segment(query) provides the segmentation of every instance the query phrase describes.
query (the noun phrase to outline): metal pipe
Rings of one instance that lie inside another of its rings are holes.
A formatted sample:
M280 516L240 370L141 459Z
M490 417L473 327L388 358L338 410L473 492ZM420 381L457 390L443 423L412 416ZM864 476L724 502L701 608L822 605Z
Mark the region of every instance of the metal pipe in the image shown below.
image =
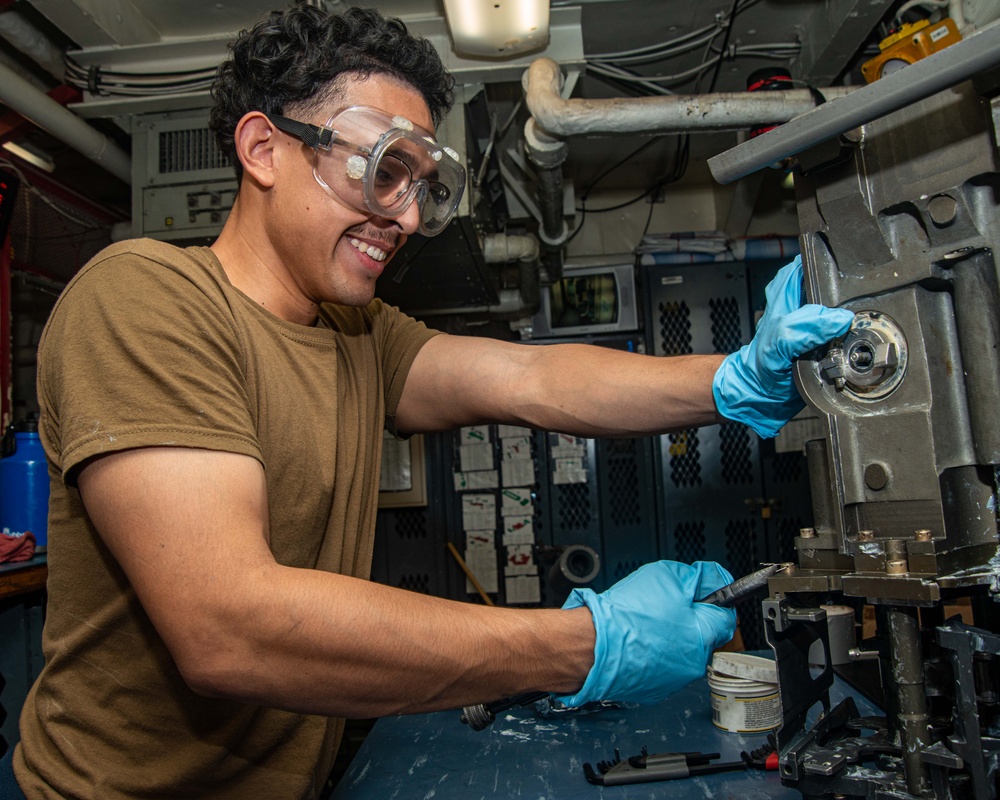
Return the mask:
M44 34L17 12L9 7L0 11L0 36L13 47L33 60L61 83L65 81L65 68L62 51Z
M805 114L770 131L709 159L708 164L715 179L722 184L730 183L855 128L955 85L995 66L1000 62L1000 23L995 22L965 39L857 90L846 97L819 106ZM770 92L761 95L785 95L791 92Z
M8 67L0 65L0 101L40 128L99 165L126 183L131 184L131 156L111 140L54 100L50 98Z
M538 126L553 136L647 133L674 134L702 130L735 131L766 123L780 123L816 108L815 98L809 90L791 90L779 92L747 92L604 99L562 98L560 92L563 78L559 65L549 58L538 58L532 62L522 79L527 105ZM854 90L850 86L820 89L826 99L843 96Z
M541 220L540 238L548 247L560 247L568 236L568 232L563 213L563 190L562 167L568 153L567 145L538 127L535 119L529 119L525 126L525 147L528 158L536 168L539 181L538 191Z
M889 647L889 663L888 688L895 690L898 713L896 722L908 791L923 796L930 787L928 768L920 756L931 744L929 719L924 686L923 663L919 624L916 609L900 607L885 607L881 618L886 622Z
M724 131L741 130L765 123L781 123L815 108L815 97L809 90L792 90L779 92L731 93L602 99L564 99L561 95L564 77L558 64L549 58L537 58L521 76L526 102L532 115L525 127L525 146L529 159L537 168L542 241L550 249L559 249L569 236L563 213L563 190L562 165L568 153L563 136L638 133L674 134L700 130ZM853 89L842 87L821 90L826 98L842 96Z

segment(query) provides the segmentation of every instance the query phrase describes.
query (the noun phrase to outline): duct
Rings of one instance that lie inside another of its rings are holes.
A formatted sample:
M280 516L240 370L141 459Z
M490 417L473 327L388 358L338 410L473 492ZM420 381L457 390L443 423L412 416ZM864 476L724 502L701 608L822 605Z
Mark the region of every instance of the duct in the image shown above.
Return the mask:
M131 184L131 157L107 137L91 127L77 116L33 86L9 67L0 65L0 101L34 124L127 183Z
M62 84L65 71L62 51L53 42L18 13L9 8L0 12L0 37L22 53L30 58Z

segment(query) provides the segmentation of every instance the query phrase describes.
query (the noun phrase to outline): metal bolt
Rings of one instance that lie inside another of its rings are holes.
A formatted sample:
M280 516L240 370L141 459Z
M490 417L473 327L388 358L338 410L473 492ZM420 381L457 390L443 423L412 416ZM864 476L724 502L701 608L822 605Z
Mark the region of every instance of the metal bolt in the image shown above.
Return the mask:
M814 528L810 527L800 528L799 534L801 538L816 538L816 532Z
M914 535L915 539L918 541L930 541L932 538L932 531L929 529L916 529Z
M858 535L858 541L872 541L874 538L874 530L859 530Z
M900 575L908 573L908 562L906 554L906 544L904 540L895 539L886 541L885 548L886 557L885 568L886 574L891 575Z
M956 200L952 197L946 194L942 194L936 196L929 201L927 208L928 214L936 226L943 227L952 223L956 218L958 205Z
M864 479L866 486L873 491L880 491L888 485L889 481L889 474L885 466L879 463L872 463L865 468Z

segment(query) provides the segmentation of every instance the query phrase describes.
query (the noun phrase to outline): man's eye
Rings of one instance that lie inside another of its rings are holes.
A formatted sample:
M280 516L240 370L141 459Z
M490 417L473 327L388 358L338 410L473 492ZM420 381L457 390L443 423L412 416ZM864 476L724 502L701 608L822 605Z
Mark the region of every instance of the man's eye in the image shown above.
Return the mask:
M447 203L450 197L451 193L447 186L442 183L431 181L428 184L428 192L435 204L440 205Z

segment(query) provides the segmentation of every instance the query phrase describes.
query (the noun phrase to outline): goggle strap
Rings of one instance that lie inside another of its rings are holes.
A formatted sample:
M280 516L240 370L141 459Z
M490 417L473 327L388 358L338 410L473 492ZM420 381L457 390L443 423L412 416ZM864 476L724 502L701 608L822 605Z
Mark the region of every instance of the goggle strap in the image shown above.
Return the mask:
M279 129L299 139L309 147L330 150L335 132L329 128L313 125L278 115L266 115L269 120Z

